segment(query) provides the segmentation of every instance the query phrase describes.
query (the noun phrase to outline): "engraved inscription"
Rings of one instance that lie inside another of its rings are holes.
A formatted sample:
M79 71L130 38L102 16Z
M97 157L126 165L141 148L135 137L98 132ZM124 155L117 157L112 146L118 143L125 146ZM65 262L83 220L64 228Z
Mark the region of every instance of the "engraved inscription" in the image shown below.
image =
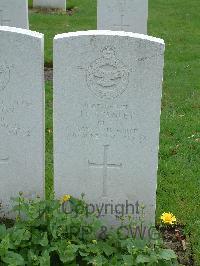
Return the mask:
M3 13L5 11L1 10L0 11L0 25L5 26L3 25L8 25L8 23L12 20L6 19L5 20Z
M73 128L69 127L66 128L66 137L69 138L73 137L74 138L81 138L85 139L89 138L95 140L97 140L105 138L109 140L110 139L111 140L116 138L125 139L133 143L138 134L137 133L138 129L136 128L130 128L120 129L116 127L112 126L108 127L104 125L104 121L98 121L98 125L96 126L89 126L86 124L78 125ZM141 139L142 142L142 136L140 139Z
M88 160L88 163L89 167L102 168L103 170L103 190L102 197L106 197L108 196L107 189L108 170L109 168L113 168L120 169L122 168L122 163L118 164L109 164L108 161L108 153L109 145L105 145L103 146L104 148L103 163L93 163Z
M8 66L4 63L0 63L0 91L3 91L6 87L8 84L10 80L10 70L9 66Z
M110 140L117 139L121 140L123 139L128 141L134 143L136 139L140 142L144 140L144 138L139 131L138 126L135 122L136 115L131 109L128 104L123 104L93 103L85 102L79 107L80 109L78 116L77 114L76 120L66 126L66 135L67 139L79 139L77 138L92 140Z
M99 119L103 119L124 120L128 120L130 121L134 119L135 113L130 110L128 104L115 104L97 103L93 103L85 102L81 107L81 117L85 118L89 118L91 115L95 115L95 118L99 120Z
M8 103L3 100L0 100L0 129L5 131L7 135L8 134L14 136L18 135L24 137L28 136L27 137L31 135L31 129L26 127L23 122L24 121L16 121L15 116L23 112L29 113L29 111L32 105L33 104L25 100L18 100L12 101Z
M105 99L113 99L121 95L126 89L129 83L129 71L125 65L116 57L114 49L110 47L105 47L102 51L102 57L92 62L87 70L87 83L89 88L98 98Z
M76 118L73 122L66 125L66 138L69 139L73 138L75 140L80 139L84 139L84 141L95 141L99 140L103 141L118 140L125 140L131 143L135 143L135 141L142 143L147 140L147 137L142 134L139 129L139 125L136 121L137 115L131 109L128 104L120 104L98 103L93 103L85 102L79 106L80 110Z

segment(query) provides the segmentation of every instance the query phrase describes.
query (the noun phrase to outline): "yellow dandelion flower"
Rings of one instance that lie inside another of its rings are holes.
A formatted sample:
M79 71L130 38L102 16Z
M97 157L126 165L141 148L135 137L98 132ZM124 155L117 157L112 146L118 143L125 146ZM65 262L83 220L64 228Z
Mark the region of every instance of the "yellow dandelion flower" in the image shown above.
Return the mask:
M176 221L176 217L171 213L170 212L166 213L164 212L161 216L160 218L164 224L166 224L173 225Z
M62 204L70 200L71 196L69 195L65 195L61 198L60 203Z

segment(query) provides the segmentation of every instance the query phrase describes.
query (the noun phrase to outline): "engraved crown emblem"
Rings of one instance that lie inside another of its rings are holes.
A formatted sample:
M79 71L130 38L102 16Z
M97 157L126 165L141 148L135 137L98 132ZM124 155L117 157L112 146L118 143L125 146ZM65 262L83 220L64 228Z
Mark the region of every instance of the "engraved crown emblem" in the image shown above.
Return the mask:
M91 63L87 70L87 83L90 90L98 97L102 99L113 99L121 95L126 89L128 85L129 81L129 71L125 65L118 59L116 57L114 49L110 47L105 47L102 51L102 57L98 59Z
M4 64L0 64L0 91L4 90L8 83L10 79L10 71L9 67Z

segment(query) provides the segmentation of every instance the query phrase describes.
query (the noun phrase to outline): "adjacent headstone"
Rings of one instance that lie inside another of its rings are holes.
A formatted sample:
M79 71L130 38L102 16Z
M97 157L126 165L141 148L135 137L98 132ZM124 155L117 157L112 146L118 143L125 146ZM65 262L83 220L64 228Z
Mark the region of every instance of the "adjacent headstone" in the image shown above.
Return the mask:
M98 0L97 13L97 30L107 30L120 31L133 32L138 33L147 34L148 7L148 0Z
M111 223L117 223L116 217L125 212L137 216L141 214L138 210L144 203L145 207L146 221L154 221L155 216L157 175L160 117L164 54L164 44L163 40L138 34L107 31L89 31L57 35L54 40L54 147L55 191L58 198L67 193L79 198L83 192L92 210L101 211Z
M28 1L26 0L0 0L0 26L7 26L20 28L27 29L29 28L28 15Z
M33 0L33 6L37 8L48 8L57 9L66 10L66 0Z
M19 192L23 192L25 196L32 197L38 195L43 195L44 169L44 86L43 53L43 35L38 33L26 30L8 27L0 27L0 123L0 203L3 204L3 214L7 213L10 208L10 197L15 197L19 196Z

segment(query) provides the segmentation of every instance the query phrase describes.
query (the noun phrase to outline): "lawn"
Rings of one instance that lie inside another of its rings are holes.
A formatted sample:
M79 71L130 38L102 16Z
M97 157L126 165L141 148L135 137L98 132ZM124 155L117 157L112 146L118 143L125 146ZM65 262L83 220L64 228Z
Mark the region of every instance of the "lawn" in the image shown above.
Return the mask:
M148 29L149 35L165 39L166 46L164 80L162 107L159 162L157 201L157 219L159 219L160 214L165 211L170 211L174 213L181 224L186 225L185 229L191 239L193 251L195 255L196 265L200 265L200 164L200 78L199 71L200 59L199 55L200 49L200 31L199 33L200 9L199 0L149 0L149 22ZM96 29L96 0L67 0L68 8L76 7L72 16L64 14L46 13L38 13L30 8L30 26L31 30L39 31L45 34L45 62L46 66L52 66L52 40L54 36L59 33L81 30L85 30ZM46 144L47 148L46 157L46 191L48 196L52 188L53 176L52 150L52 81L46 84Z

